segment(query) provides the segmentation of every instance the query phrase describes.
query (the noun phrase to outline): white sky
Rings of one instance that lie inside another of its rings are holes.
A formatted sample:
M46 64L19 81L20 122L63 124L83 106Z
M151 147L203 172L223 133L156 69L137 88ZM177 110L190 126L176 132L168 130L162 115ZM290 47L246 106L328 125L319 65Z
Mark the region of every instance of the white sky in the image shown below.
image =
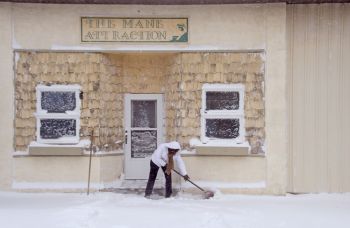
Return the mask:
M214 198L207 200L202 200L198 196L181 194L175 198L165 199L159 197L155 200L144 199L141 195L106 193L85 194L71 193L12 193L0 192L0 226L6 228L27 227L44 228L65 227L78 228L82 227L117 228L162 228L176 228L200 228L219 228L224 227L245 228L262 227L271 228L279 227L302 228L320 228L327 227L350 228L350 193L344 194L293 195L281 196L258 196L224 195L217 192Z

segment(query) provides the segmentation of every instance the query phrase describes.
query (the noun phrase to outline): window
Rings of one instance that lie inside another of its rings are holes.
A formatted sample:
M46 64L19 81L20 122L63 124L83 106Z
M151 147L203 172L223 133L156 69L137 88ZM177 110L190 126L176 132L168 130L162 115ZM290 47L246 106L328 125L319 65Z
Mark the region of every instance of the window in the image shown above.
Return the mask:
M75 144L79 142L80 116L80 85L53 85L49 86L43 85L38 85L36 88L36 95L37 101L36 105L37 111L35 115L37 122L37 128L36 132L37 138L37 142L41 143L58 144Z
M202 90L202 100L201 123L201 139L203 143L214 142L221 142L242 143L244 140L245 131L244 122L244 85L240 84L204 84Z

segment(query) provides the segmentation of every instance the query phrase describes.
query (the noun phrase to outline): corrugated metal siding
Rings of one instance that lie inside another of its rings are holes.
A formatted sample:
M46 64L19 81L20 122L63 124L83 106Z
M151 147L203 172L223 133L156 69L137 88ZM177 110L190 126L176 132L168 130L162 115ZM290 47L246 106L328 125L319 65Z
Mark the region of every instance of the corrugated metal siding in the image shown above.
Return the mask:
M350 192L350 80L350 4L323 4L319 5L288 5L289 57L289 104L290 124L289 191L296 192Z

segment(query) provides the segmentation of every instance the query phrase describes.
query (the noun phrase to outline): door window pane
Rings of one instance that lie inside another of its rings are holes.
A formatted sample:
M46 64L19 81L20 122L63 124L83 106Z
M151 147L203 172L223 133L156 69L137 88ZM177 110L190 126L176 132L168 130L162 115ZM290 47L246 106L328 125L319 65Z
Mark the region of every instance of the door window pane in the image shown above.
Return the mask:
M233 139L238 137L239 135L239 131L240 123L239 125L239 120L238 118L236 119L206 119L206 137L210 138L227 139Z
M238 110L239 108L239 92L237 91L209 91L211 92L206 92L206 110Z
M144 158L151 155L157 147L157 130L135 130L131 131L131 157L134 158Z
M133 100L131 103L131 110L132 114L131 119L131 127L136 128L136 127L143 128L155 128L157 127L156 114L156 100L146 100L148 101Z

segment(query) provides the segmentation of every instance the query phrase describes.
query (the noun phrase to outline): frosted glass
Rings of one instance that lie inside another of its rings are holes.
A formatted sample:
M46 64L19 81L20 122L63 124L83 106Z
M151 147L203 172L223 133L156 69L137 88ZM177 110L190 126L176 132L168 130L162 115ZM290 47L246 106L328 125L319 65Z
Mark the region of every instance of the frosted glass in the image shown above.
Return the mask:
M48 113L65 113L65 111L73 111L76 107L76 103L75 92L63 92L51 91L47 91L45 92L41 92L41 108L48 111Z
M72 137L76 136L76 120L74 119L41 119L40 122L40 135L42 139L58 139L62 137Z
M234 139L238 137L239 135L239 129L240 125L239 123L239 119L206 119L206 137L210 138L229 139Z
M131 104L132 117L131 118L131 127L136 128L136 127L143 128L155 128L157 127L156 114L156 107L157 105L156 100L151 100L143 101L133 100Z
M157 131L155 130L134 130L132 131L131 132L131 157L134 158L144 158L151 155L157 147Z
M239 92L229 91L231 92L226 92L219 91L221 92L206 92L206 110L238 110L239 108Z

